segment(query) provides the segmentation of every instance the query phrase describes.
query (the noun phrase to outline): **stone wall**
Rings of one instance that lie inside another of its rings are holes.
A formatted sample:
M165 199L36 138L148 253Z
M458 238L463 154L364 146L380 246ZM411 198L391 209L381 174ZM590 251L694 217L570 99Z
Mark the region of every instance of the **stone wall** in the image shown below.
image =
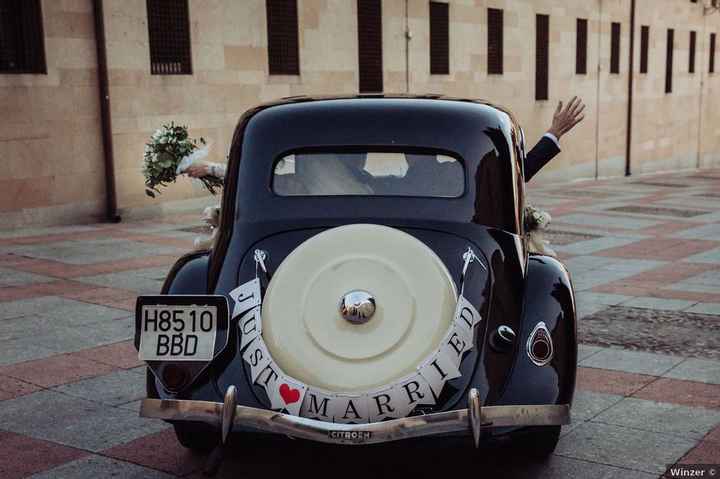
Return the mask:
M530 145L547 129L558 101L580 95L587 105L585 121L562 141L563 153L537 176L538 183L625 174L629 62L630 0L450 0L450 75L429 75L429 2L422 0L383 0L383 59L385 92L435 93L481 98L509 107L523 125ZM104 0L118 203L122 215L140 209L157 210L176 200L201 197L205 193L183 179L155 199L145 197L140 167L144 143L155 128L172 121L190 126L192 135L210 139L212 160L223 161L238 117L249 107L288 95L356 93L358 80L356 2L352 0L299 0L300 76L268 76L265 0L190 0L193 75L150 75L146 0ZM42 0L48 75L0 75L0 114L7 119L0 123L0 158L5 166L0 172L0 222L7 224L69 220L101 214L104 200L103 170L91 5L91 0ZM720 166L720 110L716 99L720 93L720 52L716 58L716 74L708 75L709 32L720 32L720 14L703 17L701 4L683 0L637 0L632 129L632 173L644 173L673 169ZM534 100L535 50L535 14L550 14L550 100ZM487 7L504 9L504 74L487 75ZM576 18L588 18L588 74L575 74ZM675 28L673 94L664 93L666 28ZM611 21L622 23L620 74L609 73ZM639 74L640 25L651 25L649 74ZM698 31L696 74L688 74L689 30ZM406 24L412 35L406 39Z
M64 1L43 1L44 32L47 74L0 74L0 226L83 220L100 215L104 207L104 171L100 125L93 19L90 0Z

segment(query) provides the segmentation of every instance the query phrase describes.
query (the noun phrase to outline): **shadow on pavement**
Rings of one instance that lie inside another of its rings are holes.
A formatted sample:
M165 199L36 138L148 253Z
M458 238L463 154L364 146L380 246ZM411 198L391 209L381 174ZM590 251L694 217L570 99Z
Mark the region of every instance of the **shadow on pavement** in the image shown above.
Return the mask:
M429 478L446 479L447 474L468 473L477 477L530 478L542 477L543 473L547 473L547 463L533 463L526 458L516 457L509 448L496 446L478 449L472 447L471 439L450 444L433 442L418 444L389 444L369 446L332 446L302 441L266 441L243 445L241 436L235 438L228 449L225 460L216 478L249 477L255 473L261 477L285 477L289 479L299 473L304 477L331 478Z

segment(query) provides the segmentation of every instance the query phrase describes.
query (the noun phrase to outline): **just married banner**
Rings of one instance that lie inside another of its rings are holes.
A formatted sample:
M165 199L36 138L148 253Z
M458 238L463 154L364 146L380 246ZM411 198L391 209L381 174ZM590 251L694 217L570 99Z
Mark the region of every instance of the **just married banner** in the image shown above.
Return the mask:
M229 293L234 302L233 318L238 318L238 327L243 360L248 364L252 382L263 387L267 394L271 409L294 415L339 423L359 423L374 422L389 418L399 418L407 416L419 405L434 405L447 381L461 376L460 365L466 353L474 347L475 329L482 319L478 311L463 295L465 277L470 264L477 261L485 268L473 251L469 249L463 256L464 264L460 291L452 322L439 347L417 366L413 373L379 388L360 393L347 394L323 390L297 380L284 373L272 357L263 339L262 332L262 308L261 285L259 278L246 282Z

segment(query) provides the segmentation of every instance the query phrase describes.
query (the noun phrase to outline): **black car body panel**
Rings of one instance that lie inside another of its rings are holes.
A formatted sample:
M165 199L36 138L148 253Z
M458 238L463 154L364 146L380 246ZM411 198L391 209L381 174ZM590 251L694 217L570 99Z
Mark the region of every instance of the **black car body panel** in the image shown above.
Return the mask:
M463 375L448 386L436 406L416 410L415 414L467 407L464 399L469 387L478 388L484 405L521 404L570 404L573 398L577 354L574 294L567 270L554 258L528 254L523 235L524 182L522 170L524 151L522 132L509 112L482 102L424 97L378 97L374 98L292 99L254 109L245 114L237 127L230 152L219 235L213 251L184 256L172 270L163 289L164 294L225 294L255 276L252 252L259 247L271 253L268 264L270 274L297 245L317 233L333 227L353 223L371 223L394 227L415 236L439 255L457 284L462 266L459 253L470 246L481 254L488 271L476 268L465 286L466 295L477 305L485 321L475 348L463 363ZM285 153L324 148L425 149L452 153L463 159L466 174L464 194L457 198L395 197L281 197L272 192L273 165ZM232 332L228 347L199 378L176 394L163 389L160 382L148 377L148 397L190 399L222 402L224 389L231 384L238 386L238 404L261 408L269 407L263 389L249 385L245 363L240 357L237 331ZM546 322L556 349L550 365L541 368L531 362L526 351L528 335L538 321ZM517 339L511 351L500 351L489 346L490 334L503 324L517 332Z

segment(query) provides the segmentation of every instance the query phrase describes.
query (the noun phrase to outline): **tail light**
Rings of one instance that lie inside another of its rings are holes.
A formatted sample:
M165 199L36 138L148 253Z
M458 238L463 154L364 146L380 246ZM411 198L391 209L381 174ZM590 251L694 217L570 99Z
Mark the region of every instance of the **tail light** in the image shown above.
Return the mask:
M545 366L552 360L554 352L552 340L549 332L544 322L539 322L533 330L528 339L527 346L527 353L531 361L538 366Z

